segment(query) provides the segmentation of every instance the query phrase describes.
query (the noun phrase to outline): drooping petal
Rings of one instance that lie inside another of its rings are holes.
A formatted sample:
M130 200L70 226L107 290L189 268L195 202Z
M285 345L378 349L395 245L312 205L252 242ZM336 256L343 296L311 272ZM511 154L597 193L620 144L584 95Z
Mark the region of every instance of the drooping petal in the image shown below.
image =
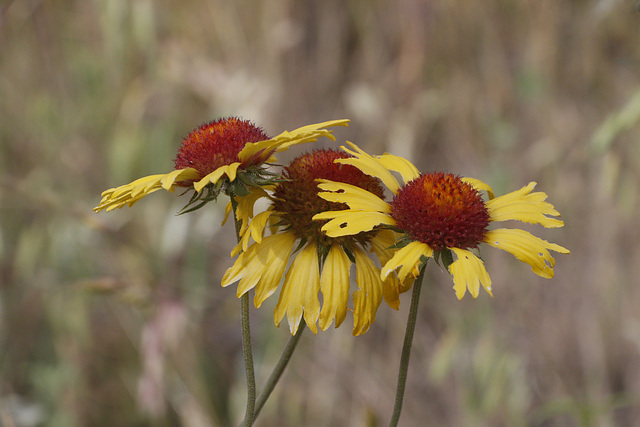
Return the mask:
M336 163L349 164L359 169L364 173L380 179L395 195L400 187L400 186L397 180L389 170L376 158L368 154L352 143L348 141L345 142L356 151L353 151L341 146L342 149L355 157L351 158L341 159L336 159Z
M479 295L480 283L484 288L492 296L491 287L491 280L481 259L480 259L471 252L467 250L456 248L450 248L457 256L457 260L452 263L448 268L453 276L455 293L458 299L462 299L467 289L475 299Z
M268 193L263 188L257 187L251 187L248 195L235 198L238 204L236 212L236 217L241 223L241 234L244 234L245 231L250 218L254 217L253 209L257 200L261 198L268 197Z
M353 252L356 262L356 282L359 288L353 293L354 313L354 321L353 336L361 335L366 332L375 320L377 310L382 300L383 289L383 285L378 269L370 258L361 249L357 249Z
M433 256L433 249L424 243L416 241L414 241L395 252L394 256L385 264L381 270L381 278L386 278L389 273L402 266L397 275L400 281L404 281L410 273L415 274L417 269L421 263L421 257L424 256L428 258Z
M262 187L251 187L248 195L236 198L237 205L236 214L236 218L240 223L239 236L241 237L240 241L231 252L231 256L234 256L242 250L246 250L252 237L258 243L261 239L265 226L264 224L272 213L272 209L266 210L270 213L262 213L259 219L257 215L249 224L250 219L254 216L253 209L256 201L263 197L268 197L268 193ZM230 209L231 202L226 207Z
M319 192L318 196L329 201L343 203L347 204L351 210L355 210L374 211L388 213L391 211L389 204L374 194L362 188L349 184L322 179L317 179L318 187L322 190L326 190L323 192Z
M532 271L538 275L545 278L552 278L554 274L555 259L550 255L549 250L567 254L570 253L567 249L559 245L551 243L537 237L526 231L518 229L495 229L487 232L484 242L492 246L504 250L512 254L519 260L528 264L532 267Z
M374 252L380 261L381 265L385 265L392 257L394 253L393 249L389 249L395 242L396 233L391 230L383 230L378 231L374 237L370 240L371 251ZM388 274L383 282L383 296L388 305L395 309L399 309L400 299L399 301L400 288L400 284L395 274Z
M346 254L338 244L333 244L330 249L323 266L320 281L320 287L323 297L323 304L319 319L319 325L321 330L326 330L335 319L335 328L339 327L346 317L349 295L349 271L351 262Z
M255 286L255 294L254 303L257 309L275 291L280 282L289 259L296 237L291 233L285 232L269 236L264 238L260 244L253 244L246 251L241 253L235 263L225 273L222 280L222 286L225 287L239 280L237 292L238 298Z
M395 220L386 214L378 212L371 212L349 210L329 211L320 213L313 216L313 220L326 219L332 219L323 226L322 229L329 237L335 237L353 235L365 231L369 231L378 225L395 225Z
M386 153L378 157L379 162L388 169L398 172L402 177L405 184L409 182L414 179L418 178L420 174L419 170L408 160L398 156Z
M559 212L550 203L546 202L547 194L542 192L531 193L536 184L535 182L531 182L526 186L518 190L495 198L485 203L493 222L494 221L518 220L526 223L535 224L540 224L547 228L563 227L563 221L555 218L550 218L546 215L555 216L560 216Z
M223 220L221 224L223 226L225 225L227 220L228 220L230 214L233 210L233 208L231 203L230 201L226 204L225 209L225 211Z
M307 325L313 333L317 335L317 324L320 308L318 293L320 289L320 277L316 244L308 244L294 259L285 277L279 300L274 311L274 320L277 326L286 313L292 336L296 333L303 315Z
M478 179L466 177L462 177L464 178L461 178L463 182L465 182L475 188L476 190L481 191L486 191L489 197L489 199L494 199L495 197L494 193L492 189L489 185Z
M266 225L270 217L273 213L273 210L269 209L269 210L264 211L254 217L248 229L250 233L244 233L251 235L255 242L260 243L262 239Z
M242 251L246 251L250 244L251 238L257 243L261 243L266 224L270 217L274 212L270 209L255 216L249 226L241 236L240 242L234 247L230 254L232 257L238 254Z

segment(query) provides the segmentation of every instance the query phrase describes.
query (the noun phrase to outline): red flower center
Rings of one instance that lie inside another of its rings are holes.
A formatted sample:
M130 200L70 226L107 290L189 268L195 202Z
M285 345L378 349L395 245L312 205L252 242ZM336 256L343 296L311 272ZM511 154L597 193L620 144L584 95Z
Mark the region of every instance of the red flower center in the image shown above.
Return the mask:
M423 175L401 188L390 204L392 209L391 215L396 221L399 228L408 234L412 239L425 243L435 250L441 250L445 248L475 248L483 241L490 218L489 214L478 191L455 175L438 172Z
M247 120L234 117L219 119L202 125L187 135L182 142L174 162L175 169L194 168L204 177L220 167L239 161L238 155L247 143L251 143L269 139L264 130ZM251 165L246 163L245 167Z
M379 180L363 173L353 166L334 163L334 159L352 157L348 154L326 149L305 154L293 160L289 166L285 168L284 175L288 180L278 184L274 191L274 199L273 206L281 220L280 224L286 229L290 229L299 238L310 240L316 240L321 245L327 246L339 239L341 244L349 245L354 240L363 243L367 241L374 235L370 232L348 237L344 237L331 240L320 229L327 221L313 221L312 218L315 214L329 210L341 210L349 208L346 204L326 201L318 196L319 189L315 180L324 179L351 184L357 186L384 198L382 187Z

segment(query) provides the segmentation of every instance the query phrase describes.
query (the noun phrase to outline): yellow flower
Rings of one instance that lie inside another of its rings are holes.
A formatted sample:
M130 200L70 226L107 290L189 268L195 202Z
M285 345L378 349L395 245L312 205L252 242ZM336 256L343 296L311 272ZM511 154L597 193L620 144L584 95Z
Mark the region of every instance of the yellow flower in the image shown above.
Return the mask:
M378 180L364 174L354 167L334 163L335 159L348 156L333 150L316 150L294 160L284 171L285 179L274 187L270 209L257 215L243 233L242 240L232 254L240 253L234 265L226 271L222 281L222 287L239 281L237 292L238 298L253 288L255 292L254 305L258 307L277 290L284 275L284 280L274 315L277 326L286 314L291 333L295 335L302 318L315 335L318 326L325 331L333 322L337 328L346 318L350 294L349 275L350 265L355 264L357 289L353 293L354 336L366 332L375 320L377 310L383 298L396 310L399 304L398 293L408 289L392 274L381 279L380 271L368 254L369 250L376 254L381 263L387 262L393 254L388 249L395 240L395 233L390 230L369 231L345 237L328 237L321 229L322 223L311 219L315 213L345 206L324 200L317 196L318 188L315 179L323 178L347 183L355 188L365 189L378 197L383 197L383 190ZM264 230L270 223L272 230L271 236L263 237ZM257 241L250 245L250 237ZM292 257L292 262L287 271L287 265ZM319 293L323 301L321 308Z
M318 195L329 201L347 204L348 208L320 213L314 216L314 220L330 221L321 228L330 237L338 238L387 227L405 234L396 246L401 246L380 272L383 279L391 272L400 268L397 274L400 281L417 276L424 260L430 258L441 259L452 274L457 297L461 299L468 290L475 299L479 294L480 284L491 295L491 280L481 259L471 251L483 243L506 251L531 266L534 273L545 278L553 278L555 261L549 252L570 253L564 247L548 242L520 229L487 229L492 222L516 220L549 228L561 227L565 224L557 218L559 214L551 204L545 201L548 196L542 192L532 192L536 184L532 182L519 190L497 197L489 186L480 180L443 173L422 174L406 159L387 154L375 157L369 155L348 141L354 151L341 147L355 157L335 160L339 163L354 166L367 174L380 178L395 196L389 204L369 191L343 183L321 180L319 186L323 191ZM398 172L403 179L403 184L397 181L391 171ZM479 191L486 191L489 197L488 202L482 199Z
M93 211L109 211L126 205L131 206L144 197L160 189L173 192L177 186L192 189L196 192L190 204L197 202L203 203L216 198L220 191L228 191L231 185L236 192L250 192L252 186L267 185L274 176L262 167L265 163L274 161L273 153L283 151L296 144L316 141L320 137L334 138L331 131L324 128L335 126L347 126L350 120L334 120L302 127L290 132L286 131L273 138L269 138L263 130L249 121L233 118L226 118L203 124L193 131L183 140L175 161L175 170L170 173L147 176L122 186L103 191L101 202Z

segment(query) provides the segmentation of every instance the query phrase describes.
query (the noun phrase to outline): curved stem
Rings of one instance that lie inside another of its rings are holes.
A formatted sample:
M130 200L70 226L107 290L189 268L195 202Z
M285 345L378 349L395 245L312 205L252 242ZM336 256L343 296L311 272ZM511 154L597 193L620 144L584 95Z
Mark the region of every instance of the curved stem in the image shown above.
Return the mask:
M396 392L395 404L392 416L389 425L391 427L397 426L399 420L402 407L407 377L412 342L416 324L420 293L425 270L426 270L426 262L422 267L419 275L413 285L413 289L409 313L403 346L400 364L399 368L398 381Z
M251 344L251 340L249 314L249 296L246 292L241 298L241 317L242 343L247 385L247 402L244 423L245 427L249 427L253 425L256 398L255 374ZM230 197L234 219L237 241L240 242L241 225L236 214L238 206L235 196L231 192Z
M306 325L303 321L294 336L291 336L284 350L266 383L264 388L258 397L256 404L254 415L254 420L258 415L266 401L275 387L287 365L301 337Z

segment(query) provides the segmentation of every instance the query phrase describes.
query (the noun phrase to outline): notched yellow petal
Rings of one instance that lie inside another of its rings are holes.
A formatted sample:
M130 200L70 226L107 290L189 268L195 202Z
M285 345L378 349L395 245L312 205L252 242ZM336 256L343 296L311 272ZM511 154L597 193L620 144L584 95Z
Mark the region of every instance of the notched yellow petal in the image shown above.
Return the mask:
M513 192L500 196L488 201L486 205L492 221L518 220L522 222L533 224L540 224L547 228L553 228L562 227L564 224L562 220L548 217L560 216L559 212L555 209L553 205L545 201L548 197L546 193L540 192L531 193L536 184L535 182L531 182L526 186Z
M480 283L492 297L491 280L482 260L481 260L471 252L467 250L456 248L450 248L456 255L458 259L449 266L449 270L453 276L455 293L458 299L462 299L467 289L475 299L479 295Z
M344 210L340 211L329 211L320 213L313 216L313 220L330 219L322 228L322 231L326 233L328 237L337 237L357 234L364 231L369 231L378 225L395 225L395 221L389 216L383 213L377 212L369 212L349 210Z
M486 232L484 242L492 246L504 250L512 254L519 260L528 264L532 267L532 271L538 275L545 278L552 278L554 274L555 259L550 255L549 249L559 253L569 254L569 250L557 244L551 243L537 237L526 231L518 229L498 229Z
M321 179L317 179L318 187L322 190L326 190L318 193L318 196L329 201L343 203L347 204L351 210L356 210L373 211L389 213L391 209L388 203L369 191L353 185Z

